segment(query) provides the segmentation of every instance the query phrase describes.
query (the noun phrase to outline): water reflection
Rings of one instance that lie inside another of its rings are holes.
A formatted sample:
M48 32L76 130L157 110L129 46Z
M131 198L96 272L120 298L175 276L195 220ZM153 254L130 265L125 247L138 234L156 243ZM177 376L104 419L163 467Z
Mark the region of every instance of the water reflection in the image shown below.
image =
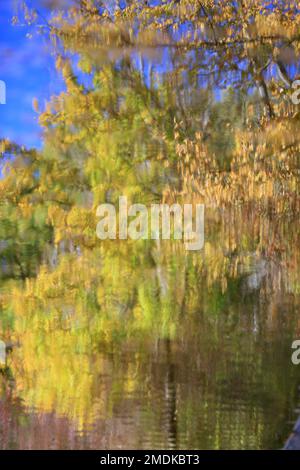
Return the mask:
M17 129L16 143L0 137L1 166L0 193L0 338L5 344L0 369L0 447L5 448L210 448L281 448L288 433L296 404L300 369L291 364L292 342L300 336L299 309L300 280L299 219L299 110L291 98L292 84L299 74L299 36L297 32L298 4L278 2L270 7L261 1L244 8L237 2L206 2L199 11L199 2L126 2L121 7L115 2L69 2L61 13L60 2L40 2L45 8L42 14L23 3L16 24L27 24L34 42L26 49L32 56L45 38L58 74L60 93L33 102L43 137L34 150L25 148L24 129ZM205 204L205 248L198 252L187 252L180 241L129 240L101 241L96 237L96 208L103 203L116 203L122 195L131 203Z
M298 370L291 362L291 343L299 333L299 274L296 267L298 233L296 224L282 219L273 224L263 216L258 220L254 210L220 212L212 210L207 213L205 251L190 254L170 242L158 244L146 242L141 246L119 241L118 247L100 244L97 249L80 254L69 252L60 257L56 269L44 264L36 279L4 281L1 291L1 327L3 339L11 341L14 346L7 358L7 367L1 370L1 448L152 448L183 449L274 448L281 447L289 431L297 396Z

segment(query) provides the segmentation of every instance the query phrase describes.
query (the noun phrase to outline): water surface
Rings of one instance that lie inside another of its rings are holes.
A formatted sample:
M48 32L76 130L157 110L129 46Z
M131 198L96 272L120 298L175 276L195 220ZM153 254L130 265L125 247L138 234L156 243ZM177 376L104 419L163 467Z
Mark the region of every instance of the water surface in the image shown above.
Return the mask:
M4 449L267 449L281 448L290 431L298 400L299 369L291 363L291 344L299 335L299 273L297 269L299 238L297 224L289 219L277 219L260 213L255 209L244 208L226 213L214 209L207 212L205 249L200 252L188 253L173 242L145 242L135 245L125 241L104 249L101 245L88 256L63 248L56 254L55 267L45 260L36 279L13 279L8 265L3 264L1 291L1 329L3 339L15 343L1 372L0 407L0 447Z

